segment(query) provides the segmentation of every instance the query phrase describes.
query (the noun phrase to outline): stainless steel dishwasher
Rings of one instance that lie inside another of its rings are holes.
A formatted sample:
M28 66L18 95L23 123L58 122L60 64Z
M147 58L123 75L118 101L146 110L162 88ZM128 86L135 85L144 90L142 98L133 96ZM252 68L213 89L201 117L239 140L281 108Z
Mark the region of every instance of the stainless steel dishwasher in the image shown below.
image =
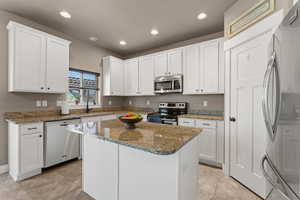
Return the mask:
M72 133L67 130L67 126L71 124L76 124L80 123L80 119L73 119L71 120L58 121L50 122L46 122L45 125L44 150L45 148L44 159L44 168L48 167L79 157L80 155L80 135Z

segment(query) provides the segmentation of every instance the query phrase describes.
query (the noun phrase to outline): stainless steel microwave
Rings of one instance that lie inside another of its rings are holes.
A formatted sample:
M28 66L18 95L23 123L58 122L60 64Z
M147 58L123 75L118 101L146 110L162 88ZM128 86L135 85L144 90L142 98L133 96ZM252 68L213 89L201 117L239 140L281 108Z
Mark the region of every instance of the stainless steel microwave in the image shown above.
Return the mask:
M173 75L169 76L162 76L156 77L154 83L154 87L155 93L159 94L170 93L182 93L183 91L183 76L181 75Z

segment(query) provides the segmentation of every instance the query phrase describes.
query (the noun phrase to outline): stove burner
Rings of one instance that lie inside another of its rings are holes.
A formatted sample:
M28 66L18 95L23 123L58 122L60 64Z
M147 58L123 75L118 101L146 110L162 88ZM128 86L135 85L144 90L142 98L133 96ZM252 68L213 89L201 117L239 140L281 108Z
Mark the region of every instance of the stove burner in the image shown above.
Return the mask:
M160 103L159 106L159 112L155 113L148 114L147 119L150 122L166 124L178 125L178 115L187 114L187 103L185 102L177 102L175 103Z

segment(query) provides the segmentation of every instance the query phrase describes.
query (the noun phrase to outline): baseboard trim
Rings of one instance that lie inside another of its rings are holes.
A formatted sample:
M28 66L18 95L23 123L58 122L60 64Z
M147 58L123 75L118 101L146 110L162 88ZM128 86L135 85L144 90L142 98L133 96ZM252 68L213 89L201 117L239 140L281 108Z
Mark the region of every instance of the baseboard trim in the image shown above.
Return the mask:
M8 172L8 164L4 164L6 165L0 165L0 174L3 174Z

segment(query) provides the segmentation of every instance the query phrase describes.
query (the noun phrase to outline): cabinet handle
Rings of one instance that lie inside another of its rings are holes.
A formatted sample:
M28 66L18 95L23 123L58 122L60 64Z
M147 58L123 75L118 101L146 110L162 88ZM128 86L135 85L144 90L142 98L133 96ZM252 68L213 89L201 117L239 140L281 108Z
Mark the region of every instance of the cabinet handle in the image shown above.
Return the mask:
M50 87L46 88L49 90L50 90Z
M36 127L32 128L28 128L28 130L36 130L38 128Z
M44 90L44 87L39 88L42 90Z
M203 89L201 89L201 92L203 92Z
M205 126L209 126L211 124L205 123L202 124Z
M42 135L39 135L40 138L42 138Z

